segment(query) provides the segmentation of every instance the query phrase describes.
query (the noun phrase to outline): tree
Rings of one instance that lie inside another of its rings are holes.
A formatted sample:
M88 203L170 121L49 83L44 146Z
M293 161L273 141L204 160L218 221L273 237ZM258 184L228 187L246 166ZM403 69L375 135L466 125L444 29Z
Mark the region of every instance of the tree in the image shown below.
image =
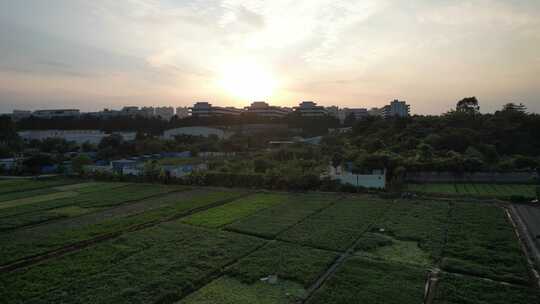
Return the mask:
M267 160L263 158L258 158L254 160L254 171L257 173L264 173L269 169L271 168L271 163Z
M419 145L418 145L417 149L419 153L418 156L420 161L422 161L426 162L432 160L433 156L433 147L428 144L424 143L423 143Z
M457 112L471 114L478 114L480 110L479 102L478 101L476 97L468 97L461 100L457 103L456 110Z
M337 168L343 161L343 155L340 153L334 153L332 157L331 163L332 161L332 166L337 169Z
M117 134L113 134L102 139L98 146L99 149L110 148L116 149L117 148L122 144L123 140L122 136L121 136Z
M26 170L32 174L37 174L41 173L41 170L43 166L48 166L53 164L54 163L50 156L43 154L39 154L32 156L23 161L23 165L26 169Z
M79 174L83 173L84 166L93 164L92 163L92 161L88 156L84 155L78 155L78 156L72 159L72 167L74 172Z

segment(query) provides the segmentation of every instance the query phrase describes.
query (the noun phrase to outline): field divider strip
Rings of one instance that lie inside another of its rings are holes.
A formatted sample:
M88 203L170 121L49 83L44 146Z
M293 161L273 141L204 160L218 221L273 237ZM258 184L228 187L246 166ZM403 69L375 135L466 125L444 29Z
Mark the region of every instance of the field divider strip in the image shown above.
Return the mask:
M452 211L455 206L453 202L449 202L446 223L443 234L443 240L440 255L435 262L435 268L431 269L428 274L426 282L426 286L424 298L424 304L431 304L434 302L438 285L440 275L441 271L441 265L448 242L448 238L449 230L452 218Z
M534 282L536 287L540 289L540 275L536 269L533 261L534 257L530 257L532 252L537 258L540 254L535 246L533 241L530 239L530 235L527 231L527 226L523 223L519 214L515 209L513 205L511 205L504 209L507 216L518 239L518 241L527 261L528 266L530 275Z
M21 268L33 265L46 260L62 256L69 253L81 250L101 242L116 238L126 233L134 232L149 228L164 223L174 221L187 216L225 204L241 198L247 197L256 193L257 192L249 192L241 195L226 199L217 201L213 203L203 206L188 210L188 211L173 215L164 219L154 220L132 226L113 232L100 235L91 239L81 241L66 245L54 250L49 251L35 255L29 256L0 266L0 273L10 272ZM172 191L167 194L173 193Z
M441 269L436 268L435 269L431 269L428 273L426 282L425 286L424 299L424 304L431 304L433 303L436 296L436 292L439 280L440 270Z

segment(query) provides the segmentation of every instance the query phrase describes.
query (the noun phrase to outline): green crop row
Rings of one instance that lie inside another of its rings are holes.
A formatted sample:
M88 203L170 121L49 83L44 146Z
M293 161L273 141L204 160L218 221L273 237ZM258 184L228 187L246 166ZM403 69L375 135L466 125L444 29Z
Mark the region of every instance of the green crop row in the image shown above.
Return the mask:
M240 258L264 243L253 237L219 231L210 231L185 225L175 221L125 235L113 240L104 242L90 248L28 268L19 270L0 277L0 293L4 302L11 303L171 303L204 284L212 274L219 273L222 268Z
M48 221L56 219L69 217L70 213L65 212L65 207L77 207L78 211L76 215L87 213L112 207L134 200L139 200L156 195L163 194L183 188L180 187L171 187L160 185L138 184L133 184L117 188L115 184L111 184L106 192L102 186L101 191L96 191L82 194L72 197L41 202L37 204L24 204L0 210L0 230L10 230L25 226Z
M448 238L442 265L448 271L468 274L511 282L522 283L528 283L528 274L526 260L513 230L503 209L492 205L464 203L456 203L452 210L448 232Z
M253 215L227 226L227 230L235 231L268 237L274 237L283 231L296 224L312 214L330 205L338 197L334 196L314 195L291 195L287 198L285 203L266 209Z
M283 203L287 200L287 196L280 194L257 194L239 199L225 205L221 206L202 212L193 215L183 219L183 223L212 228L220 227L245 217L258 211L267 208Z
M75 182L71 180L61 179L45 179L41 180L23 179L11 179L7 180L0 180L0 194L4 194L14 192L27 191L58 186L74 183Z
M9 202L9 201L21 199L33 197L35 196L48 194L60 192L60 191L54 188L41 188L43 189L39 189L24 191L16 192L12 192L1 194L0 195L0 206L2 206L4 202Z
M437 286L434 304L483 304L487 303L492 304L525 304L540 303L540 293L536 290L527 287L523 287L495 282L471 277L462 276L458 276L450 274L443 274Z
M405 265L385 262L374 261L358 257L352 257L347 259L334 275L330 277L314 295L308 303L313 304L342 304L359 303L412 304L423 303L424 297L424 288L426 276L425 270Z
M532 198L536 197L535 190L536 185L502 184L463 183L450 184L429 183L425 184L409 184L407 187L409 191L437 194L460 195L478 197L501 198L506 199L512 197L521 197Z
M187 192L173 193L163 196L146 199L140 202L148 206L141 210L127 211L121 214L106 212L97 213L73 219L68 224L64 221L46 225L42 225L9 233L0 234L0 244L4 244L0 256L0 264L5 264L28 256L40 254L73 243L94 238L100 235L118 232L134 226L165 219L184 214L192 210L206 206L215 202L240 196L241 192L229 191L225 192Z
M360 236L364 232L369 229L370 225L377 221L391 205L389 202L367 198L355 198L336 202L335 204L312 216L279 235L278 239L301 244L317 248L332 250L345 250L352 245Z

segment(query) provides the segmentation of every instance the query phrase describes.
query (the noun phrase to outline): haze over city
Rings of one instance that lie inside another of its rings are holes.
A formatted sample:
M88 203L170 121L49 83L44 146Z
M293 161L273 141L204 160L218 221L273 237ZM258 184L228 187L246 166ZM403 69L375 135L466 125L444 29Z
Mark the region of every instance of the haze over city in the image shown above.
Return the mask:
M508 102L521 102L532 112L540 112L540 50L540 2L534 0L410 1L374 0L352 1L326 0L290 1L224 0L196 0L174 1L169 0L91 1L62 0L48 1L0 1L0 113L18 109L75 108L88 111L132 105L145 106L159 105L190 106L197 101L208 101L216 105L243 107L256 100L265 100L275 105L293 106L304 100L313 100L322 105L337 105L345 107L381 107L396 98L407 101L417 114L440 114L454 107L456 102L465 96L477 96L484 112L493 112Z

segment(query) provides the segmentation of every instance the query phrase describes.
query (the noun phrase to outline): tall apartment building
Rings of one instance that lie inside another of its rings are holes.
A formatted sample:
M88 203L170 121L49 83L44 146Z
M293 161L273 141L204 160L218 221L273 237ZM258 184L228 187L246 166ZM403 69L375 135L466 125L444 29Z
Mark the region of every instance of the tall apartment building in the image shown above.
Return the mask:
M400 101L396 99L389 104L381 108L373 108L368 111L369 115L376 116L381 116L386 119L386 118L397 117L408 117L410 114L410 105L407 104L406 101Z
M344 115L344 119L352 115L353 116L355 120L360 120L365 118L369 116L368 110L365 108L345 108L342 110Z
M383 112L383 117L387 118L390 117L408 117L410 112L410 105L407 104L406 101L400 101L396 99L390 103L390 105L385 106Z
M249 106L245 108L246 113L253 114L263 117L278 118L283 117L290 113L291 109L274 106L271 106L267 103L263 101L256 101Z
M318 106L315 102L311 101L304 101L299 104L299 106L294 108L295 109L295 113L297 113L304 117L319 117L324 116L328 114L326 109L322 106Z

